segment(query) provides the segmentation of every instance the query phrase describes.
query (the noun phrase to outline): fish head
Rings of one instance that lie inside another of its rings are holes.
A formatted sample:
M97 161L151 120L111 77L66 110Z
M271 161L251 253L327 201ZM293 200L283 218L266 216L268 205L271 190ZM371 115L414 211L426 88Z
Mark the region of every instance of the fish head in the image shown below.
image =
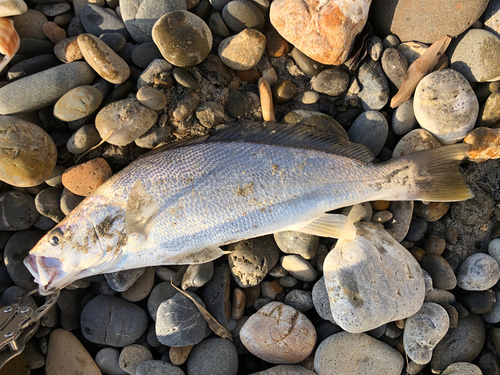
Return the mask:
M101 211L97 213L93 205L86 205L85 201L59 224L40 239L24 260L25 265L39 285L39 294L44 295L51 294L54 290L63 288L78 279L104 272L108 267L110 262L116 261L120 248L110 246L106 237L113 238L111 234L103 232L103 226L99 216ZM107 229L114 230L109 224ZM84 207L80 207L83 203Z

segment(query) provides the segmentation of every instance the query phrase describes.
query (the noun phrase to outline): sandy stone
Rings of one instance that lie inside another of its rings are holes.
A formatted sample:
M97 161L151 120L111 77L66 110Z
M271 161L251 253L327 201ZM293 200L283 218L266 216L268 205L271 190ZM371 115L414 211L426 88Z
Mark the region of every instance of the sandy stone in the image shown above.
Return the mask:
M242 343L252 354L268 362L278 364L293 364L301 362L311 354L314 348L316 341L316 331L314 327L307 317L293 308L282 303L278 302L271 302L263 307L256 313L250 316L240 331L240 338Z
M88 196L103 183L112 176L112 172L108 163L103 158L97 158L88 161L88 162L71 167L65 171L62 177L62 182L64 187L73 193L82 196Z
M195 345L188 345L190 346L178 347L171 347L169 351L169 358L172 364L179 366L185 363L190 353L194 346Z
M464 138L464 143L470 144L472 147L469 153L469 159L473 161L479 162L491 159L496 159L500 157L500 128L491 128L481 127L473 130Z
M82 374L89 375L101 375L101 372L92 357L74 334L68 331L61 329L56 329L51 333L49 341L46 363L45 368L47 374L54 375Z
M86 85L75 88L69 91L57 101L54 107L54 116L60 120L68 122L78 120L84 118L97 110L103 99L101 91L94 87Z
M28 9L28 8L26 4L23 0L4 0L0 1L0 17L6 17L18 15L25 13Z
M383 229L382 225L366 222L354 223L358 231L354 240L339 240L334 248L327 256L324 262L324 270L325 284L329 296L332 315L336 323L345 330L352 333L366 332L389 322L405 318L414 314L421 308L425 295L424 278L419 264L405 248Z
M57 158L57 149L52 139L43 129L32 123L14 117L6 116L0 116L0 180L14 186L23 187L35 186L44 182L51 174L56 164Z
M134 283L130 288L121 293L122 298L130 302L137 302L142 300L149 296L154 284L155 271L155 267L147 267L144 272Z
M266 42L265 36L260 32L254 29L246 29L235 35L225 39L219 44L218 51L219 56L225 65L236 70L247 70L253 68L260 60L265 50Z
M446 375L483 375L483 373L479 367L471 363L465 362L457 362L448 366L441 374Z
M83 59L83 55L81 51L77 41L77 37L73 37L62 40L55 45L54 49L54 53L58 59L65 63L68 63L74 61Z
M105 43L95 36L90 34L82 34L78 36L77 41L84 58L93 69L104 79L111 83L120 84L126 81L130 75L130 70L128 64L109 47Z
M340 65L346 60L351 49L355 36L361 32L367 20L371 0L355 0L350 2L343 0L329 0L320 2L311 0L276 0L270 5L270 19L272 24L284 38L302 52L314 60L324 64L335 65Z
M167 99L165 95L161 91L149 86L146 86L139 89L136 95L137 100L142 104L147 107L154 110L160 110L164 108L167 104Z

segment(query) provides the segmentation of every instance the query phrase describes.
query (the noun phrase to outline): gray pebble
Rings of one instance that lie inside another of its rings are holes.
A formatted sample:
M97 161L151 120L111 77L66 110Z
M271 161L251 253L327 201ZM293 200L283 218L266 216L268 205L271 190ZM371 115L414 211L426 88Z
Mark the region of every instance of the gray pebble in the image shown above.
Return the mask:
M395 134L401 136L405 135L419 126L414 113L413 106L413 98L411 98L396 108L393 114L391 121L391 128Z
M61 312L60 319L61 326L68 331L72 331L80 327L80 318L82 311L82 300L86 293L85 291L79 290L71 290L63 289L58 299L57 304Z
M324 279L322 276L315 284L312 290L312 299L315 310L322 319L327 320L335 324L335 321L333 317L331 312L330 303Z
M365 202L365 203L356 204L356 205L344 208L341 213L346 216L353 222L370 221L373 212L372 207L370 203Z
M35 201L35 205L39 213L44 216L48 217L58 223L64 219L65 215L60 208L60 200L63 189L50 187L43 190L36 196Z
M440 304L452 304L456 302L456 299L454 295L450 292L445 290L433 288L432 291L426 291L425 298L425 302L434 302Z
M2 294L0 302L5 306L13 304L17 301L18 298L26 294L27 290L21 287L17 286L11 286L5 290ZM38 307L32 296L27 296L22 302L26 305L30 307L35 311Z
M264 28L265 19L261 10L252 2L245 0L234 0L227 3L222 10L222 17L225 23L233 32L238 33L247 28L252 28L262 32Z
M383 51L383 44L381 39L377 36L373 34L371 35L370 35L366 42L367 50L367 51L373 61L378 61L382 55Z
M160 304L156 314L156 332L158 340L164 345L176 347L180 347L198 344L205 336L206 323L195 304L181 293L177 293L176 295ZM200 304L205 308L205 304L195 293L187 292Z
M299 289L294 289L286 295L284 303L292 307L301 312L305 312L308 311L314 307L313 300L311 292Z
M275 300L277 295L277 294L273 289L271 286L270 281L265 281L260 284L261 288L261 294L262 296L271 300Z
M393 215L392 219L384 224L385 229L396 241L401 242L406 236L408 232L410 226L413 213L413 209L414 205L413 201L392 201L388 209Z
M421 267L425 270L431 275L432 279L433 287L439 289L450 290L455 288L457 284L457 279L453 270L447 261L442 257L438 255L429 254L429 255L424 256L421 262Z
M399 89L408 69L408 62L404 56L395 48L387 48L383 53L381 63L382 68L388 80L388 83L393 85L392 88L395 89Z
M280 263L278 263L269 271L269 275L275 278L277 278L284 277L288 275L288 271L287 271L282 267Z
M300 280L305 281L314 281L317 277L317 273L310 263L299 255L289 255L281 257L281 264L291 275Z
M4 255L4 263L11 278L15 284L25 289L30 291L37 288L39 286L33 281L33 277L26 267L23 263L24 258L28 255L29 251L35 246L37 242L41 239L42 235L39 232L29 231L21 231L17 232L10 238L5 246Z
M48 20L44 14L38 10L32 9L28 9L25 13L18 15L13 16L12 18L14 21L16 31L21 38L32 38L41 40L46 39L45 33L43 31L43 26Z
M500 291L495 291L495 298L496 302L491 310L484 314L482 314L482 318L486 323L495 324L500 322Z
M69 25L68 24L67 32L69 37L76 37L81 34L86 32L79 15L73 17Z
M118 52L123 49L126 43L126 39L124 35L120 33L112 32L108 32L100 35L99 38L101 40L113 50L114 52Z
M78 129L71 137L68 141L66 145L69 152L76 155L83 153L100 142L101 138L94 124L87 124Z
M129 65L133 65L133 62L131 56L137 45L127 42L123 48L118 53L119 56Z
M46 184L52 187L53 187L57 188L62 187L62 175L66 169L67 168L61 165L56 165L53 171L49 177L45 181Z
M155 59L162 59L162 56L157 46L152 42L147 42L140 44L135 47L131 54L131 59L133 63L138 67L144 69L148 67Z
M172 75L176 82L180 84L182 86L190 89L194 91L198 90L199 88L198 82L196 80L188 71L180 68L174 68L172 71Z
M27 59L15 64L12 64L7 73L7 77L9 81L16 80L21 78L27 76L55 67L61 63L53 54L43 54Z
M380 112L374 111L368 111L361 114L354 122L348 132L349 139L353 142L362 144L368 147L375 156L379 154L386 141L388 133L388 124L386 119Z
M152 149L164 142L170 135L173 129L169 127L155 127L144 134L135 140L135 144L141 148Z
M143 362L148 361L153 359L153 355L151 353L149 349L142 345L134 344L124 347L122 350L119 357L119 365L122 370L131 375L135 375L137 367Z
M260 100L256 94L249 92L231 91L229 94L228 101L226 105L226 110L230 117L234 119L244 118L249 116L260 107Z
M452 203L450 211L452 218L462 224L469 225L475 225L489 220L492 214L495 204L491 196L480 189L474 189L474 197L465 201Z
M138 268L134 269L119 271L111 273L105 273L104 275L109 284L111 288L117 292L121 292L125 291L130 288L139 277L145 272L145 268Z
M183 276L181 285L183 290L185 290L191 287L195 287L196 288L201 287L207 283L213 276L214 270L213 262L209 262L201 264L195 264L189 265L186 271Z
M143 72L140 76L137 85L137 89L146 86L154 86L154 79L157 74L164 73L170 73L172 70L172 65L166 61L162 59L154 59L149 65Z
M496 299L494 291L490 289L483 291L469 291L458 289L453 293L456 295L457 299L470 313L477 314L484 314L492 310L496 303Z
M343 71L339 70L331 69L326 69L321 72L311 80L311 86L314 91L332 96L338 96L347 90L349 82L349 78L348 74Z
M361 106L365 111L372 110L378 110L384 107L387 103L389 99L389 89L388 84L379 62L369 59L359 67L358 74L358 79L362 88L358 96L361 102Z
M42 353L37 340L33 338L27 342L24 348L23 353L26 359L27 364L31 370L35 370L41 368L45 365L45 355Z
M18 54L28 58L34 57L43 54L48 54L53 53L54 44L48 40L44 40L29 38L21 38L21 45L17 53Z
M387 329L387 324L385 324L366 332L366 333L372 337L377 338L377 339L382 337L385 333Z
M266 297L259 297L254 303L253 307L257 310L258 310L272 301L270 298Z
M0 230L5 231L16 231L28 229L38 219L39 215L35 205L35 201L32 196L18 191L9 191L0 194Z
M427 223L426 221L422 219L417 217L412 220L407 234L405 238L408 241L412 242L416 242L420 240L424 235L427 229Z
M147 326L147 318L146 314L140 307L116 297L112 296L99 295L86 304L81 315L81 324L82 332L86 339L96 344L123 347L133 343L146 332Z
M94 35L97 37L104 33L120 33L128 40L130 40L130 36L122 20L105 10L104 8L90 3L82 8L79 17L84 28L87 33Z
M222 266L216 267L213 271L213 275L206 284L203 298L207 310L221 325L226 326L231 318L231 303L230 299L231 273L228 266L225 264L220 265Z
M135 375L185 375L184 371L183 371L178 367L170 363L162 361L156 360L148 360L150 361L145 361L139 364L136 369Z
M35 9L43 13L45 16L54 17L69 11L71 10L71 4L67 2L63 1L65 2L52 3L44 4L36 4Z
M295 47L290 54L292 58L293 58L295 62L304 73L311 76L315 76L319 74L325 67L325 66L318 62L312 59L300 51Z
M100 370L105 374L112 375L125 375L128 374L119 367L119 362L120 352L117 348L108 347L100 350L95 357L95 361Z
M488 289L495 285L500 279L500 267L494 258L489 255L482 253L477 253L468 257L459 267L457 273L457 282L459 287L465 290L472 291L483 291Z
M238 355L235 346L228 340L220 338L210 338L204 340L193 348L187 360L187 373L190 375L204 375L208 374L229 375L236 375L238 371Z
M73 193L65 188L64 188L61 195L60 201L60 205L61 211L66 215L70 215L68 214L82 202L85 197L77 195Z
M197 118L203 126L207 128L211 128L219 124L223 121L225 115L223 106L215 102L203 102L195 109L195 114Z
M392 219L393 215L390 211L384 210L382 211L375 211L372 216L371 220L372 222L383 223L387 222Z
M274 234L274 238L278 246L282 252L289 254L297 254L301 256L306 259L312 259L316 254L318 248L319 242L319 237L305 233L292 231L284 231L282 232L278 232Z
M295 277L291 276L284 276L279 279L279 283L284 287L288 287L291 288L295 286L296 285L298 281Z
M399 46L400 42L399 38L395 35L391 34L387 36L386 36L383 41L383 45L384 49L389 48L396 48Z

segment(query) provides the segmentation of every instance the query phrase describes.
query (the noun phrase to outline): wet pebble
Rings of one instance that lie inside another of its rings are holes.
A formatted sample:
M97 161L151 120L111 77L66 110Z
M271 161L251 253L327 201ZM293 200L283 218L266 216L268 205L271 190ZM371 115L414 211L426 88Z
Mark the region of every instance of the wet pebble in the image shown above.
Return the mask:
M338 96L342 94L347 89L349 82L349 76L344 71L332 69L326 69L321 72L311 80L311 86L314 91L332 96Z
M68 141L66 145L67 150L71 153L76 155L83 153L100 142L101 138L94 124L87 124L78 129L71 137Z
M38 219L39 215L36 208L35 201L31 195L16 191L10 191L0 194L0 218L2 219L0 222L0 230L7 231L18 231L28 229Z
M238 371L238 354L234 345L230 341L220 338L208 338L195 346L188 358L187 363L187 373L190 375L218 374L223 375L236 375Z
M316 280L317 276L317 272L307 260L298 255L289 255L281 257L281 263L282 267L290 273L294 277L300 280L310 282Z
M367 111L358 116L348 131L349 140L356 143L360 143L368 147L375 156L379 154L386 141L388 130L388 124L386 119L379 111Z
M494 258L484 253L477 253L468 257L458 268L457 275L458 286L464 290L473 291L483 291L488 289L495 285L500 279L500 267Z
M149 349L144 346L135 344L124 347L122 350L119 357L119 365L122 370L129 374L134 375L136 374L137 367L143 362L154 359Z
M265 50L266 40L265 36L260 32L254 29L245 29L235 35L224 39L219 45L218 50L218 54L224 64L235 70L247 70L253 68L260 60ZM250 2L243 0L240 1L243 2L251 4ZM236 0L231 2L232 3L241 0Z
M88 196L108 179L112 176L112 171L108 163L103 158L97 158L81 164L68 168L64 173L62 177L62 182L65 188L75 194L83 196Z
M361 90L358 95L359 99L360 99L362 108L366 111L371 110L379 110L385 106L389 99L389 87L385 76L379 62L369 59L360 66L358 72L358 79L360 84Z
M304 312L311 310L314 306L311 292L298 289L294 289L287 294L284 301L285 304L290 306L297 310L297 311Z

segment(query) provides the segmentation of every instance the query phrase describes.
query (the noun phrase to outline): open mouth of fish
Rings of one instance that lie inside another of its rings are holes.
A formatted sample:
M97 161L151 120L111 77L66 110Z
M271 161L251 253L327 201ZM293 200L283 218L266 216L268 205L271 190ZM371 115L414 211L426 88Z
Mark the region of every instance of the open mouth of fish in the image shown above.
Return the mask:
M62 263L58 258L39 256L29 254L23 262L35 279L35 282L39 284L39 292L49 294L50 291L57 288L52 284L58 280L62 280L66 274L62 269Z

